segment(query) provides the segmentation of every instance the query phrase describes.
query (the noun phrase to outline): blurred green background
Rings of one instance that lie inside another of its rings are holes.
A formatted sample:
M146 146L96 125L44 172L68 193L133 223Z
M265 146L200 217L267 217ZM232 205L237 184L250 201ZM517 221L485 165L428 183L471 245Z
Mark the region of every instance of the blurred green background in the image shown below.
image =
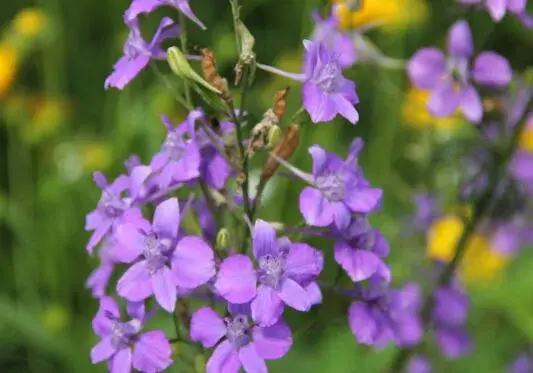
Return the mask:
M96 340L89 323L98 306L85 287L85 279L98 263L84 251L89 234L84 231L84 215L95 207L100 195L90 175L100 169L111 179L118 175L128 154L137 153L145 163L162 141L163 129L158 116L167 113L179 120L186 115L163 84L148 69L123 91L104 91L104 80L119 56L127 31L121 18L130 1L14 0L0 3L0 202L0 372L64 373L103 372L107 367L90 365L89 350ZM371 182L386 189L383 210L372 222L388 236L392 250L390 259L397 284L425 279L424 238L403 236L414 193L426 187L429 153L438 147L442 152L455 138L472 134L472 129L460 120L440 126L417 117L425 109L418 96L409 101L408 84L403 70L386 70L374 65L358 65L347 74L358 83L360 122L355 128L343 121L317 126L303 120L301 146L292 160L302 167L310 166L306 146L316 143L343 154L354 136L362 136L367 144L361 161ZM435 359L435 372L502 372L505 366L533 337L533 254L523 251L519 261L512 259L506 269L489 281L477 281L469 287L473 305L468 323L476 344L472 354L454 362L444 361L436 350L427 351ZM294 347L285 359L269 364L272 372L379 372L394 351L393 347L379 352L357 345L346 324L347 300L328 293L323 304L307 315L287 312L294 334ZM257 60L297 72L301 65L302 39L310 36L313 28L311 10L326 9L327 3L319 0L241 0L243 19L256 39ZM443 45L447 27L464 12L449 1L414 1L376 2L376 15L368 15L368 21L385 13L388 27L375 30L368 35L387 55L404 60L421 46ZM473 28L477 50L492 49L510 58L515 69L522 70L532 62L533 34L510 17L495 26L485 12L467 14ZM193 9L209 30L203 33L195 24L188 24L190 46L210 47L215 51L221 71L230 76L235 57L230 8L225 0L191 0ZM297 197L300 186L277 177L258 216L272 220L298 222ZM287 113L291 114L300 106L299 88L294 83L259 71L247 108L254 120L270 105L275 91L293 85ZM148 28L155 26L164 13L177 19L174 11L166 9L149 16ZM314 242L325 251L331 263L331 249L326 242ZM416 8L421 16L415 20L401 20ZM322 277L327 280L334 278L334 270L330 264ZM161 325L171 331L171 320L161 320ZM192 372L192 368L175 366L174 371ZM445 182L436 191L450 194ZM449 160L458 173L462 166Z

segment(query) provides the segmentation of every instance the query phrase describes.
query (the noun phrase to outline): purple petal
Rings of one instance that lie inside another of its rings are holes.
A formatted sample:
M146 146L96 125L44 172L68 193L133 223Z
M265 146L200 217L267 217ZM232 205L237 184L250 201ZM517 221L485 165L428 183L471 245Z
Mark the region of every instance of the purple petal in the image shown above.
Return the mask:
M374 210L379 204L381 200L382 196L382 190L378 188L359 188L357 189L347 190L347 194L345 197L345 202L352 212L356 212L365 214L370 212Z
M345 229L349 226L351 219L351 213L347 206L342 202L336 202L332 203L334 219L335 226L341 231Z
M120 314L119 307L117 303L112 297L105 296L100 299L100 303L98 311L95 317L92 322L92 327L96 334L103 338L105 336L111 333L112 323L108 315L110 315L115 318L119 318Z
M160 48L160 44L164 42L167 38L176 38L179 34L179 26L175 25L173 20L169 17L163 17L148 47L152 54L152 58L159 59L166 59L166 52Z
M115 265L112 263L103 263L95 269L89 276L86 282L86 287L92 290L92 295L97 298L101 297L105 294L105 290L107 286L114 269Z
M89 231L94 230L100 225L103 219L102 215L99 209L93 211L86 215L85 226L85 230Z
M461 109L465 117L474 123L478 123L481 121L483 114L483 109L482 105L481 100L477 92L473 86L467 86L462 90L461 95L462 95L461 102Z
M132 365L132 352L130 348L123 348L119 350L113 357L110 363L110 372L115 373L130 373Z
M176 277L176 284L181 287L188 288L195 288L209 281L215 274L214 253L207 243L198 237L188 236L181 239L178 243L173 255L172 264L172 269Z
M254 321L261 325L268 326L275 324L279 319L284 309L284 304L276 292L271 288L264 285L260 285L257 290L257 295L251 304L252 317Z
M282 358L290 349L292 345L292 334L290 328L282 321L281 321L271 326L262 328L260 327L254 327L253 332L253 338L256 351L261 358L268 360L274 360Z
M472 343L468 334L464 330L460 329L450 329L438 328L436 332L436 339L437 343L441 349L443 354L447 357L451 359L455 359L463 355L468 353L472 347Z
M127 314L131 317L138 320L144 321L146 315L144 303L145 302L142 301L138 302L128 302L127 305Z
M217 190L223 189L227 179L231 173L231 167L222 155L213 147L209 147L201 151L203 161L201 167L201 173L207 184Z
M471 31L469 26L467 22L463 20L454 23L449 31L448 38L447 42L448 52L451 56L458 58L463 58L468 59L472 55L474 46Z
M339 242L336 242L334 246L335 254L334 254L336 262L345 270L350 277L352 281L357 282L369 279L377 270L378 266L381 261L375 254L369 251L361 250L355 250L343 241Z
M188 0L177 0L177 5L179 10L184 14L191 20L197 24L200 27L205 30L207 29L205 25L201 22L193 12L190 7Z
M201 343L205 348L211 348L226 334L226 327L222 319L218 315L217 313L210 308L206 307L202 307L192 315L190 323L190 336L191 340Z
M381 257L385 257L389 254L390 250L390 248L389 244L387 240L383 235L382 233L377 230L374 230L374 244L372 248L372 252Z
M407 365L407 372L410 373L431 373L432 371L431 366L429 362L426 358L416 355L410 360L408 367Z
M148 272L146 261L142 261L133 265L122 275L117 284L117 293L122 297L130 301L136 302L137 301L142 301L152 295L152 284Z
M151 278L153 291L156 300L160 306L164 309L169 312L173 312L175 308L177 293L176 285L174 283L172 274L169 268L165 266L163 266L152 274Z
M507 8L512 12L517 13L521 13L525 11L526 10L527 0L507 0Z
M282 282L280 291L278 294L281 299L289 306L297 310L302 311L308 311L311 307L312 304L309 295L306 290L295 281L289 278L287 278Z
M233 347L232 343L225 339L222 343L218 345L209 359L206 366L206 373L238 373L240 367L240 363L238 359L237 351Z
M428 104L428 108L432 114L442 117L443 116L451 116L460 104L461 98L460 92L457 92L454 88L451 82L443 82L436 87L432 92Z
M332 224L334 219L334 214L333 207L330 202L326 199L320 191L311 187L307 187L302 190L299 199L299 208L307 224L313 226L325 227Z
M308 151L312 158L312 171L315 178L322 173L326 169L327 165L327 152L323 148L318 145L312 145Z
M368 345L372 345L374 344L379 327L366 306L362 303L358 302L351 303L348 313L348 320L350 328L356 339L360 343Z
M508 0L486 0L486 6L491 16L495 21L499 21L505 16L507 3Z
M111 336L110 336L103 339L91 349L91 362L94 364L108 359L114 354L116 350L112 344L112 340Z
M169 342L162 331L154 330L140 335L134 347L133 358L133 365L135 369L145 373L150 372L161 372L168 368L172 363L172 350Z
M512 70L507 59L500 55L493 52L482 52L476 59L474 65L472 74L474 79L480 84L492 86L505 86L512 80Z
M354 105L345 95L341 94L334 94L333 99L335 104L336 110L339 114L350 122L350 123L355 124L359 121L359 114L356 109ZM349 82L353 84L353 90L355 93L355 85L353 82Z
M170 198L160 203L157 207L154 214L153 227L154 232L163 237L168 238L172 238L177 237L180 221L180 211L178 202L178 198Z
M146 236L140 232L133 224L125 224L123 225L119 225L116 231L115 236L117 244L114 248L113 257L118 261L125 263L131 263L143 253L145 244L144 243Z
M338 112L337 109L336 104L331 94L321 90L318 86L310 82L305 82L303 85L303 103L304 107L311 117L312 122L317 123L330 121L334 119Z
M442 52L435 48L425 48L415 53L408 63L407 70L412 83L419 88L424 89L433 89L446 73L446 64L444 56Z
M125 56L121 57L114 66L114 71L109 75L105 81L105 89L108 89L110 87L114 87L121 90L145 68L148 64L150 60L150 57L145 55L140 55L136 57L131 59Z
M91 236L88 243L86 247L88 253L92 255L94 249L102 240L109 232L112 226L113 222L111 219L106 219L97 227Z
M289 252L286 258L285 267L284 269L287 276L299 282L306 282L318 276L322 270L324 262L323 253L304 243L295 243L291 244Z
M133 0L130 6L125 13L125 21L129 22L138 17L139 14L146 13L150 13L163 4L160 0Z
M310 282L305 288L306 291L308 295L308 297L312 306L315 305L322 303L322 293L319 286L316 282Z
M260 219L257 219L254 225L253 230L253 252L256 259L263 257L268 254L273 255L277 255L279 248L278 248L276 232L274 227L268 223Z
M233 255L225 259L221 264L215 285L216 289L223 298L232 303L246 303L251 301L256 295L256 288L257 276L251 260L247 255Z
M267 367L264 360L259 356L257 352L253 343L243 346L239 351L239 359L246 373L267 373L268 371Z
M460 326L464 324L468 316L468 307L469 305L468 298L457 289L447 287L445 288L438 288L436 295L436 304L434 312L435 319L447 325L456 326Z

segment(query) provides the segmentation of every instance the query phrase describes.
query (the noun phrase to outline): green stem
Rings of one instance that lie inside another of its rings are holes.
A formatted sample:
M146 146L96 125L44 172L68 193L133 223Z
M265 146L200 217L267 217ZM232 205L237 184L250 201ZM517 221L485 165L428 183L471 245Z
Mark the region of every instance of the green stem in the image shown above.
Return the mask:
M181 47L183 54L188 54L188 48L187 44L188 40L187 30L186 26L187 22L186 16L181 12L179 12L180 35L180 39ZM187 107L193 107L191 96L190 87L185 79L183 83L184 87L185 100L187 103Z

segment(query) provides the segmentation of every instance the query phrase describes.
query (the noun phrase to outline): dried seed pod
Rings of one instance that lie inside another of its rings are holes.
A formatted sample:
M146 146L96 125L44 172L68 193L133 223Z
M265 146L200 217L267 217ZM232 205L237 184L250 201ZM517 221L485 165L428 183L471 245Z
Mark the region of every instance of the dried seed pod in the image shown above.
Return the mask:
M297 148L299 143L300 127L298 124L290 124L285 132L282 140L276 148L271 152L278 157L282 159L286 160L290 158ZM279 167L278 161L270 154L261 175L260 183L266 183L274 174Z
M272 109L268 109L263 115L262 120L253 127L250 137L250 140L247 151L248 156L250 157L258 151L266 147L268 144L269 133L272 127L277 125L279 122L277 117L274 113Z
M240 51L239 59L235 67L235 85L239 84L242 78L245 66L253 67L255 64L255 53L253 50L255 43L255 39L253 36L241 20L237 20L237 32L239 36L241 53Z
M201 67L203 74L205 80L220 91L222 92L221 97L227 101L232 99L229 89L227 81L225 78L221 77L218 71L215 57L212 51L208 48L204 48L200 50L201 54L202 54Z
M274 100L273 111L279 121L281 121L285 113L286 109L286 98L290 89L290 87L288 87L283 90L277 91L275 95Z

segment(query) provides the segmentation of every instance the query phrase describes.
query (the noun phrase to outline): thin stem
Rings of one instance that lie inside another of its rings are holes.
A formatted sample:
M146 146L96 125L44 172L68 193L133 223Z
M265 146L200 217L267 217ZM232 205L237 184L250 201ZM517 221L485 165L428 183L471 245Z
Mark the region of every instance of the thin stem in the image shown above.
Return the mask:
M188 38L186 25L187 23L187 19L183 12L179 12L180 36L180 41L181 45L182 53L186 55L188 54L188 49L187 44ZM190 88L185 79L183 83L184 87L185 101L187 102L188 106L192 108L193 104L192 104Z
M182 341L181 336L179 324L179 316L176 310L172 313L173 322L175 330L176 336L175 340L178 341Z

